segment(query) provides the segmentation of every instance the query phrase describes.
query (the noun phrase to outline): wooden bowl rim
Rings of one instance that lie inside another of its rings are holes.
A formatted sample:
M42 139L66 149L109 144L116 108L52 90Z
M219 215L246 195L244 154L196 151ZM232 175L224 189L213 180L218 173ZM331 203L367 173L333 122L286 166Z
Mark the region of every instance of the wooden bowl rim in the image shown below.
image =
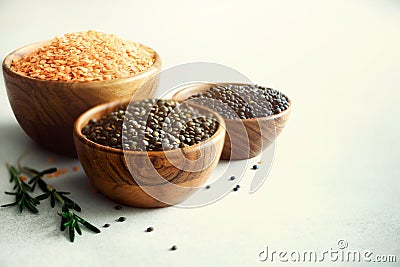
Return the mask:
M152 48L139 42L134 42L144 46L152 50L155 54L154 59L154 63L142 72L133 75L128 77L114 78L114 79L99 81L69 81L71 82L63 81L57 81L45 80L23 75L13 70L11 67L12 60L18 57L17 54L23 54L25 53L20 53L21 51L36 47L38 48L48 43L52 40L46 40L29 44L16 49L9 53L3 60L2 65L3 71L5 71L11 75L13 75L22 79L26 79L39 82L53 84L76 84L85 85L89 84L98 85L118 83L122 82L138 80L148 75L153 72L159 72L162 62L160 57L158 53Z
M188 104L196 108L205 110L211 113L216 117L219 124L216 132L209 138L194 145L182 148L177 148L169 150L153 151L144 151L124 150L110 147L99 144L92 141L84 136L81 132L83 122L94 115L106 109L113 108L123 105L129 104L130 100L125 99L125 100L114 101L100 104L91 108L83 113L78 117L74 123L73 128L73 132L74 138L83 144L88 146L94 149L103 151L108 153L124 155L126 154L131 155L146 155L150 156L159 155L164 155L170 153L174 153L178 150L185 152L189 152L199 147L201 148L209 144L211 141L216 139L220 135L225 133L225 123L223 118L219 114L214 111L210 109L193 104Z
M285 95L287 98L289 103L289 107L285 110L280 112L280 113L269 116L260 117L256 118L238 119L232 119L222 118L227 122L239 122L237 121L248 122L263 121L274 120L283 116L291 112L292 106L292 102L286 94ZM189 91L193 90L192 86L193 87L201 85L229 85L227 84L236 85L255 85L253 84L246 83L226 82L215 82L217 83L210 82L207 82L203 83L195 83L184 86L180 89L175 92L172 97L172 100L177 101L183 101L180 99L176 99L177 95L185 91Z

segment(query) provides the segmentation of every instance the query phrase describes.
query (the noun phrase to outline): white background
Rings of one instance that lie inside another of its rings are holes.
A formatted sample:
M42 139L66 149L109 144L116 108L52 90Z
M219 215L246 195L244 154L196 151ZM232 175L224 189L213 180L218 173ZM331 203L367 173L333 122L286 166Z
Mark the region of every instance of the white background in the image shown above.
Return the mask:
M337 239L349 241L349 249L370 250L377 254L397 255L397 264L360 264L356 266L400 266L400 192L399 143L400 25L400 2L395 0L367 1L174 1L32 1L0 0L0 58L20 46L70 32L95 29L147 44L160 53L165 68L188 62L205 61L227 65L247 75L253 82L280 89L294 101L294 109L287 126L277 142L274 164L266 182L255 194L248 194L248 179L241 182L242 188L214 204L198 209L169 208L153 210L142 210L125 207L123 211L113 210L115 204L98 194L93 194L82 171L68 174L50 181L56 188L72 191L72 196L83 208L83 217L97 225L112 223L97 236L87 231L72 244L58 229L59 217L43 203L39 215L17 212L14 208L0 209L0 266L121 266L272 266L270 262L258 262L258 253L268 245L270 249L322 251L336 246ZM8 102L2 77L0 83L0 163L13 162L21 154L28 151L25 162L39 168L52 166L72 168L78 161L55 156L36 147L19 128ZM6 167L0 167L0 191L10 189ZM8 203L13 199L0 192L0 204ZM127 221L121 224L113 221L120 216L127 216ZM148 226L155 226L155 232L143 233ZM55 157L55 164L46 163L48 156ZM352 263L335 263L334 266L352 266ZM168 250L175 243L179 249L174 252ZM319 265L329 266L334 263L326 262Z

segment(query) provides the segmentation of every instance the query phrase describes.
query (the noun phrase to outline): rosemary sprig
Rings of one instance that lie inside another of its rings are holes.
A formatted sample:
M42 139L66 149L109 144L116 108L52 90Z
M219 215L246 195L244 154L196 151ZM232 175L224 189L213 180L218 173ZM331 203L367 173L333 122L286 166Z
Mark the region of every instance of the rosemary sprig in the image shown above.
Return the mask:
M62 206L64 207L62 212L58 212L58 214L62 217L61 228L60 226L61 231L63 231L68 227L69 236L72 243L73 241L74 243L75 235L75 231L80 235L82 235L82 232L79 223L85 226L87 229L92 231L96 233L100 233L99 229L82 218L74 213L72 209L65 207L67 206Z
M83 225L88 229L96 233L100 233L99 229L82 218L74 213L74 210L80 212L81 208L78 204L66 196L70 192L66 192L58 191L51 187L42 179L46 174L51 173L56 171L56 168L45 170L41 172L34 169L27 167L22 167L24 172L31 173L32 177L28 183L28 184L32 184L33 189L37 185L44 193L35 198L38 200L42 200L50 198L50 203L51 207L55 207L55 202L58 201L62 206L62 212L57 212L61 217L61 221L60 230L63 231L68 227L69 236L72 243L75 239L75 230L79 235L83 235L79 224Z
M33 192L33 188L23 181L21 179L21 172L13 166L7 163L6 165L9 171L10 177L10 182L15 184L13 188L14 192L5 192L6 194L15 196L15 202L3 205L0 207L5 207L17 205L21 213L25 207L34 213L38 213L36 206L40 204L39 200L31 196L29 192Z
M74 211L80 212L81 208L78 204L66 196L70 192L58 191L47 184L43 179L46 174L50 174L56 172L57 168L52 168L40 171L27 167L21 167L20 165L18 169L11 165L7 165L10 173L10 182L15 182L14 190L17 189L17 192L5 192L8 194L16 195L16 202L1 206L3 207L17 205L19 206L21 213L25 206L34 213L38 213L36 206L40 204L40 201L50 198L50 206L54 209L56 201L61 204L61 212L57 212L61 217L61 221L60 230L63 231L68 228L69 236L72 243L75 239L75 230L79 235L83 234L79 224L81 224L91 231L96 233L100 233L99 229L81 217L75 214ZM44 193L34 198L27 192L33 192L35 189L37 185ZM20 179L21 172L31 177L28 183L26 183Z
M42 178L47 174L53 173L58 170L55 168L48 169L41 172L31 168L27 167L22 167L22 170L26 173L30 173L33 177L29 180L28 184L32 185L32 189L36 187L36 185L45 193L36 197L38 201L46 199L50 196L50 203L52 208L54 208L57 199L62 205L62 206L66 205L70 208L75 210L79 212L81 211L81 207L79 205L65 195L71 194L68 192L59 191L49 186Z

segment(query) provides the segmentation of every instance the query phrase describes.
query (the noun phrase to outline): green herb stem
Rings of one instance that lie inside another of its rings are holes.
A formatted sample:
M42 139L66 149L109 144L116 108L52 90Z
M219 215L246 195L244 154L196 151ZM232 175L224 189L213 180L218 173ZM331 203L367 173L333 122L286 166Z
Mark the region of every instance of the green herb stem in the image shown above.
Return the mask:
M18 165L18 169L8 163L7 165L10 175L10 182L15 184L14 188L15 192L5 192L7 194L16 196L16 202L1 206L4 207L18 205L21 213L24 207L27 207L31 212L38 213L36 206L40 204L40 201L50 197L50 205L53 209L57 200L61 205L61 212L56 212L62 217L61 222L60 230L63 231L68 227L69 236L71 242L74 242L75 236L75 230L79 235L83 234L79 225L81 224L91 231L96 233L100 233L99 229L81 217L75 214L75 211L81 212L81 207L75 202L66 196L69 192L58 191L47 184L43 179L44 175L58 171L56 168L47 169L41 172L31 168ZM28 193L34 191L36 184L43 192L43 194L36 197L31 197ZM28 183L26 183L20 179L21 173L27 174L31 177Z
M61 203L62 207L63 206L65 205L65 201L63 199L57 192L56 190L54 193L55 198ZM48 186L47 186L48 190L53 190Z

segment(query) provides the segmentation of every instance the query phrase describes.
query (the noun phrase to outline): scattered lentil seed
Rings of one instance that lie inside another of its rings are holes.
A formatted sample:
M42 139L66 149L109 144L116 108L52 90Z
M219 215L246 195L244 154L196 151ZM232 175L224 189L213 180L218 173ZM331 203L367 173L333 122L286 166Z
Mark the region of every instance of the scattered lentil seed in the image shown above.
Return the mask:
M236 185L233 189L233 191L238 191L240 189L240 185Z
M173 251L177 250L177 246L175 245L174 245L169 249L172 251Z
M259 169L259 165L256 164L252 166L252 169L255 170Z
M154 231L154 228L152 227L148 227L146 230L146 232L150 232Z
M114 207L116 211L117 210L121 210L124 208L122 206L118 205Z
M119 222L123 222L126 221L126 218L124 217L120 217L116 220Z
M231 176L230 179L231 181L232 179L232 181L236 179L236 177L235 176Z
M82 130L82 134L92 141L96 143L114 148L139 151L155 151L168 150L190 146L201 142L211 137L216 131L218 127L218 123L212 113L205 114L187 104L180 104L177 102L169 100L160 100L146 99L137 102L133 102L127 107L119 107L112 112L97 120L91 120Z
M110 226L110 224L107 223L102 226L105 228L111 227Z
M66 34L60 37L56 37L47 44L37 49L31 53L13 61L11 65L13 70L23 75L38 79L46 80L71 82L74 81L95 81L108 80L123 77L128 77L142 72L148 68L154 63L155 57L155 52L151 49L141 44L129 41L123 40L112 34L103 33L90 30L86 32L78 32Z
M225 118L230 119L244 119L264 117L280 113L289 107L289 99L283 94L275 89L254 85L216 85L211 87L205 92L188 97L196 103L212 108Z
M206 189L210 189L210 187L212 186L208 185L207 184Z

